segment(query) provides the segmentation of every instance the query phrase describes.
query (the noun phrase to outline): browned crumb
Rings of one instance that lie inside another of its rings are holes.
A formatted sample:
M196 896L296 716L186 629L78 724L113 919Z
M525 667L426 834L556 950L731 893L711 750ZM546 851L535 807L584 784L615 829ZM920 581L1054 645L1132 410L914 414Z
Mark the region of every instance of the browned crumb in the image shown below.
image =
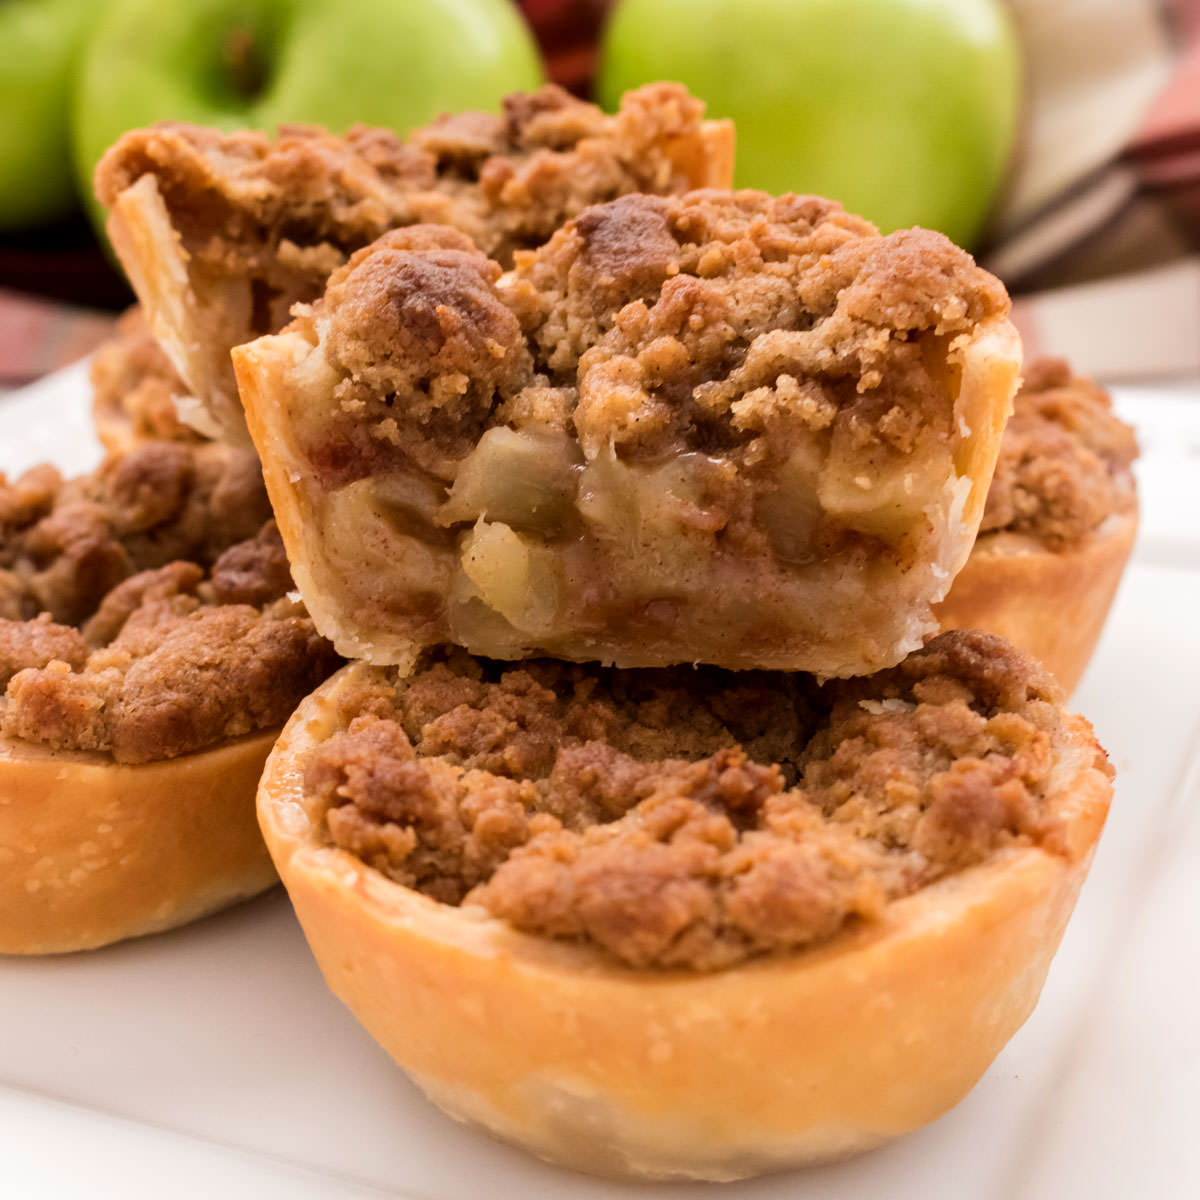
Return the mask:
M822 432L853 449L876 445L879 455L910 456L923 438L951 436L943 382L935 378L926 350L929 337L948 339L1009 308L1004 288L941 235L917 229L880 237L869 223L817 198L706 191L679 197L628 196L588 210L498 282L499 268L446 233L439 249L396 234L357 254L333 276L315 318L331 364L339 374L339 417L310 451L313 462L338 461L341 481L370 471L381 444L392 443L430 472L448 479L485 427L504 424L569 429L589 459L611 444L625 457L654 457L681 451L738 451L745 468L780 461L801 433Z
M58 622L77 625L93 613L105 595L129 575L179 559L209 565L231 544L254 536L271 514L258 462L252 451L224 446L150 442L126 454L112 455L93 473L66 481L50 466L38 466L11 483L0 477L0 616L24 620L46 611Z
M26 668L40 668L56 660L66 662L69 666L78 668L85 663L91 649L84 637L74 628L54 623L47 613L31 621L17 621L0 618L0 687L6 686L13 675Z
M338 660L300 606L285 597L291 578L280 579L275 561L282 551L274 525L268 525L255 541L232 546L208 574L195 564L178 562L131 577L109 593L97 614L79 632L39 621L17 625L15 631L34 629L47 643L53 635L71 655L34 645L24 661L5 649L5 623L0 621L0 680L10 673L6 696L0 702L0 734L61 749L104 751L123 764L159 761L284 722L298 701L332 671ZM224 601L218 583L231 556L240 560L233 573L254 604ZM255 560L266 568L259 574L250 564Z
M123 314L118 323L116 333L98 348L92 361L91 376L98 433L108 449L119 449L145 440L200 441L200 436L179 420L174 403L174 397L187 394L188 390L149 329L141 309L135 306ZM119 437L112 432L120 429Z
M0 688L0 735L57 748L108 752L116 762L135 763L169 758L283 722L297 702L332 670L338 660L301 607L286 597L293 586L282 546L252 452L215 445L148 443L134 451L111 457L94 474L65 482L52 468L36 468L10 485L0 477Z
M620 671L543 661L506 666L452 653L397 685L379 671L343 700L344 728L311 753L305 768L305 790L323 805L329 839L395 880L450 904L477 903L527 933L593 943L629 966L713 969L759 954L810 945L856 920L875 918L887 903L1008 846L1052 840L1045 804L1061 712L1056 688L1029 659L990 634L946 633L896 667L872 677L817 685L803 675L715 670Z
M1074 544L1096 529L1114 512L1126 511L1134 501L1129 470L1138 453L1134 431L1113 414L1110 396L1091 380L1073 375L1065 360L1043 358L1027 368L1024 386L1015 399L1013 416L1007 425L980 532L1007 530L1033 536L1055 551Z

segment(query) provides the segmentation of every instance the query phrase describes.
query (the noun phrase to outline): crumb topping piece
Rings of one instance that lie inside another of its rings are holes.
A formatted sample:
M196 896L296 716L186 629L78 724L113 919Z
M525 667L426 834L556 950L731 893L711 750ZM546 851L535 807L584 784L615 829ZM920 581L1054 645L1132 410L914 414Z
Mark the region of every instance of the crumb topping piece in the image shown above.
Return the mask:
M686 668L629 672L543 661L507 666L452 652L399 682L383 671L366 672L342 697L343 728L311 753L305 767L305 792L318 803L328 840L396 881L448 904L477 904L529 934L594 944L628 966L715 969L758 955L812 945L856 921L876 919L888 903L1009 846L1052 841L1054 823L1044 808L1061 714L1056 687L1029 659L990 634L946 633L895 667L868 678L815 684L809 675Z
M1096 530L1114 512L1128 511L1134 502L1129 469L1139 453L1134 431L1114 414L1109 394L1092 381L1074 374L1062 359L1041 359L1027 368L1025 382L1014 403L1014 413L1007 426L979 533L1010 531L1035 537L1052 550L1066 549Z
M301 607L289 598L291 575L253 453L225 446L151 442L125 455L112 456L93 474L64 481L52 467L37 467L10 483L0 477L0 722L0 735L60 749L102 751L123 763L159 761L283 722L296 703L332 671L338 660Z
M51 465L36 466L11 483L0 476L0 616L26 620L46 611L55 621L76 626L93 613L105 595L127 576L181 559L208 566L231 544L254 536L272 514L254 453L217 444L198 446L154 441L125 454L110 455L93 473L65 481Z

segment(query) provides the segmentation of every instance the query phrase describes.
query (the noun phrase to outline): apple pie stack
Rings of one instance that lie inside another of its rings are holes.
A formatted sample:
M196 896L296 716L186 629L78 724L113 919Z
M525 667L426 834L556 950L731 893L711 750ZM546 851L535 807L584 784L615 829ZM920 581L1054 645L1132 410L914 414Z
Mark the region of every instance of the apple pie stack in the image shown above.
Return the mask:
M257 801L265 839L329 984L437 1104L545 1157L611 1175L725 1179L864 1149L934 1119L967 1091L1032 1009L1104 823L1112 774L1086 723L1063 710L1058 685L1026 655L989 633L937 631L933 609L964 566L981 523L1021 367L1005 289L942 236L915 228L886 236L826 199L729 190L729 137L677 86L633 92L611 118L552 89L508 101L503 118L451 117L403 143L378 131L283 130L278 140L173 127L128 134L101 163L97 185L149 321L189 392L179 412L202 432L253 439L299 592L318 629L352 662L302 703L270 757Z

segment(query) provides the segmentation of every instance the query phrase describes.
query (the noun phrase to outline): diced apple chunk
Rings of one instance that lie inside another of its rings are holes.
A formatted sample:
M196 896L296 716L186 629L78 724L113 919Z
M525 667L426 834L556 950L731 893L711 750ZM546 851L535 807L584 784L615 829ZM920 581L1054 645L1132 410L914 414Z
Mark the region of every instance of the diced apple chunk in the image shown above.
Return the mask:
M781 562L796 565L808 564L816 557L813 545L814 534L822 518L822 506L819 494L820 450L814 443L803 443L796 448L778 470L775 478L776 489L763 494L758 501L756 511L766 530L776 555Z
M561 585L556 552L518 533L505 523L481 521L463 538L461 558L463 571L478 591L481 599L517 629L528 634L545 634L554 630L560 605Z
M444 526L481 518L517 528L551 532L568 525L574 513L574 500L582 458L576 441L553 429L517 430L502 425L486 430L475 449L460 466L449 497L436 518Z

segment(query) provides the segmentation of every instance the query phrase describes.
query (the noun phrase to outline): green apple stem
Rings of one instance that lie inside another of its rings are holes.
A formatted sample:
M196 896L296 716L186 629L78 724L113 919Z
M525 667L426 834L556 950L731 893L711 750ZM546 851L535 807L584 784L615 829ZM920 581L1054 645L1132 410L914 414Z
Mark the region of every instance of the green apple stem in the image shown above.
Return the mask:
M251 29L241 26L230 31L224 49L225 65L235 94L248 99L256 98L265 88L267 73L259 43Z

